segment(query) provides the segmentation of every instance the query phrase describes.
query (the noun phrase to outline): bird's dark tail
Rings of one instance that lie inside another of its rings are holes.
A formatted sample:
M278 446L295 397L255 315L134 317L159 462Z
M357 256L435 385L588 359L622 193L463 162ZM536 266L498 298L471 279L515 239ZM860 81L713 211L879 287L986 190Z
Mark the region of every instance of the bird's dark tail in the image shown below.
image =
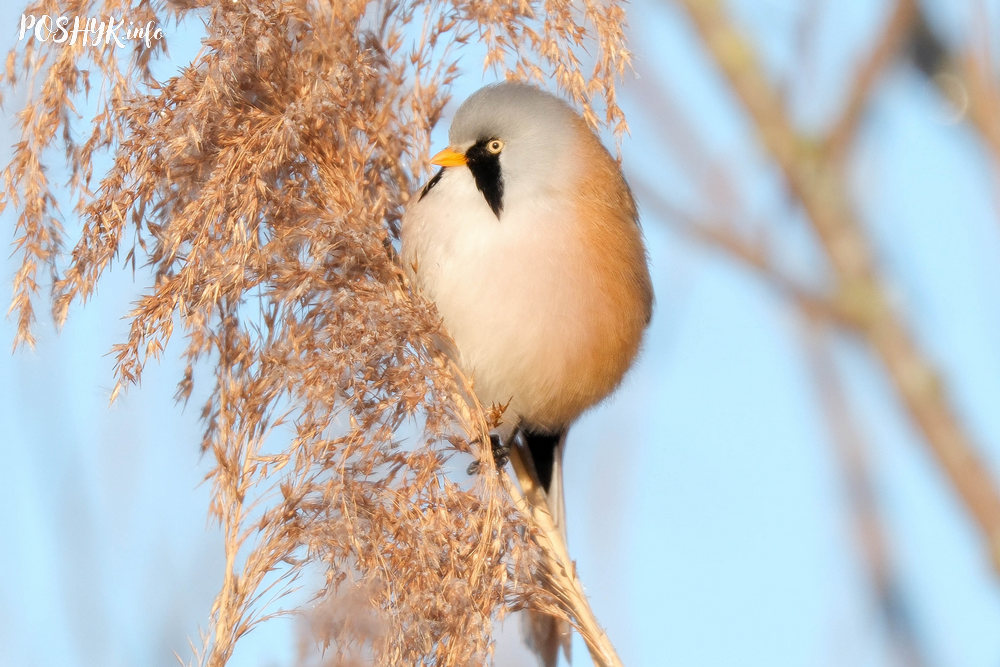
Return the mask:
M531 463L537 480L545 492L547 508L565 544L566 538L565 505L563 490L562 463L566 437L566 429L554 434L533 432L522 428L519 449ZM538 611L529 611L527 621L527 642L539 657L543 667L555 667L561 646L568 661L571 656L571 627L566 621ZM545 580L538 582L545 586Z

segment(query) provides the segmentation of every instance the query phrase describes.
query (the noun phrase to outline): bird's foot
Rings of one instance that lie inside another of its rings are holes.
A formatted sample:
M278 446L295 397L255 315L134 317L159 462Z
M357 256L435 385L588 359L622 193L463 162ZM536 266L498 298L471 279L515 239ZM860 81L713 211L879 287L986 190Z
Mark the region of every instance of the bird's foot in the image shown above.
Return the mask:
M503 443L497 435L491 435L490 440L491 440L492 454L496 468L501 469L506 465L509 459L510 447L508 443Z
M502 469L507 463L509 459L510 448L509 444L503 443L498 435L491 435L490 438L492 454L495 466L497 470ZM481 470L481 460L476 460L469 465L466 472L471 475L478 474Z

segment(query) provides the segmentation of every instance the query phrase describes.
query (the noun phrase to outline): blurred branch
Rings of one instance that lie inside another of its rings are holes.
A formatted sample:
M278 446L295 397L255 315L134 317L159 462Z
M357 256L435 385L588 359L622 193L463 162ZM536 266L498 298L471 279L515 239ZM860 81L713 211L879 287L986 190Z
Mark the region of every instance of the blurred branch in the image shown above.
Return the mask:
M908 55L914 66L934 85L945 99L950 101L981 135L993 154L994 161L1000 167L1000 93L990 69L988 41L988 17L981 17L983 25L981 52L979 58L971 48L963 55L956 54L937 36L923 12L918 12L908 44Z
M917 347L900 314L891 307L884 279L878 272L871 251L871 245L850 205L842 174L826 151L801 139L757 61L752 45L733 26L717 0L678 0L690 16L706 47L748 112L763 145L779 166L792 192L802 204L836 274L838 299L860 325L861 333L883 365L900 400L986 540L995 568L1000 569L1000 495L979 454L980 449L958 419L936 370Z
M812 48L819 40L823 6L826 0L803 0L794 31L794 57L797 64L795 79L789 77L779 83L779 93L787 99L802 91L798 84L802 82L811 82L816 78L817 62Z
M765 239L755 242L742 238L731 226L724 223L700 220L667 201L658 191L639 182L636 189L642 194L642 200L658 213L659 218L693 240L721 251L759 276L780 294L796 305L809 317L848 328L857 326L852 313L835 300L806 288L793 278L787 275L775 264Z
M847 489L846 499L855 538L866 567L871 588L898 665L909 667L922 667L927 664L916 636L901 583L894 569L889 542L877 501L876 486L869 457L870 447L847 400L847 396L834 362L829 333L808 321L804 339L808 364L815 379L822 410L830 431L834 453Z
M883 71L895 58L909 33L917 14L916 0L897 0L892 12L878 40L867 59L861 64L847 97L847 102L839 118L827 137L827 145L832 157L837 158L843 157L853 140L874 87Z
M967 95L968 117L990 147L995 161L1000 165L1000 92L987 64L970 53L960 59L955 70L959 80L964 86Z

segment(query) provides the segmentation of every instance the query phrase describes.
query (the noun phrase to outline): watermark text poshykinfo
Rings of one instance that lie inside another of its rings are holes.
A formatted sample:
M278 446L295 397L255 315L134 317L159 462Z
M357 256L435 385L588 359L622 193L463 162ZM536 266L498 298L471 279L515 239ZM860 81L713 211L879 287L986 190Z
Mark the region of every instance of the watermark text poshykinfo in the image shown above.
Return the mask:
M32 34L37 41L73 45L77 44L95 46L114 44L119 47L125 47L129 42L142 41L148 49L153 42L162 39L163 34L159 26L151 21L143 25L132 23L126 24L123 18L116 19L113 17L100 20L92 17L79 17L22 14L18 36L19 41Z

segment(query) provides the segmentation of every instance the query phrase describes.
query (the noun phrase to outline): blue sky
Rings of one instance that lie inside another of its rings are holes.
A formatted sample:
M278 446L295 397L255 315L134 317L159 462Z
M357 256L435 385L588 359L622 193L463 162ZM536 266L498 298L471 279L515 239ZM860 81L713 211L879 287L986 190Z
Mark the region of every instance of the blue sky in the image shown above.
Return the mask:
M658 302L641 360L614 398L585 416L571 431L566 474L570 547L596 611L627 665L815 667L895 665L868 589L844 500L849 491L839 473L806 357L800 318L752 274L678 234L639 196ZM106 352L128 334L122 315L137 293L129 272L117 270L85 307L75 307L59 335L43 315L36 350L0 355L0 419L5 426L0 477L0 573L0 665L171 665L205 627L223 567L220 534L206 519L208 462L199 458L197 411L173 405L173 389L182 367L168 351L162 364L148 366L143 382L109 407L112 363ZM915 71L900 63L889 70L868 111L851 164L850 189L894 292L921 344L943 371L961 415L981 443L996 478L1000 480L1000 298L1000 247L996 171L976 138ZM834 349L851 405L870 442L877 497L913 626L930 666L995 667L1000 660L1000 592L974 528L866 350L847 338ZM620 95L632 129L622 148L629 180L697 211L713 211L695 177L699 172L672 143L665 122L683 123L700 158L732 175L743 214L735 224L768 229L790 271L820 285L824 276L814 240L755 141L746 118L681 13L668 4L637 0L629 7L636 73L627 77ZM832 116L857 59L885 12L884 2L745 2L729 2L737 21L759 47L767 71L792 91L794 117L806 128L819 128ZM247 637L231 665L289 665L295 627L279 620ZM968 33L974 17L968 4L939 1L925 4L953 39ZM471 50L455 92L458 101L492 78ZM823 7L805 56L795 42L796 26L811 4ZM498 652L498 665L519 665L522 657L509 629ZM0 300L8 302L15 261L5 258ZM650 100L658 86L675 106L672 117ZM0 20L15 32L18 13L5 5ZM13 340L13 323L0 321L0 342ZM583 645L575 645L576 664L587 664ZM1 228L13 230L13 216L7 210ZM194 45L170 46L177 58ZM433 144L444 144L443 126Z

